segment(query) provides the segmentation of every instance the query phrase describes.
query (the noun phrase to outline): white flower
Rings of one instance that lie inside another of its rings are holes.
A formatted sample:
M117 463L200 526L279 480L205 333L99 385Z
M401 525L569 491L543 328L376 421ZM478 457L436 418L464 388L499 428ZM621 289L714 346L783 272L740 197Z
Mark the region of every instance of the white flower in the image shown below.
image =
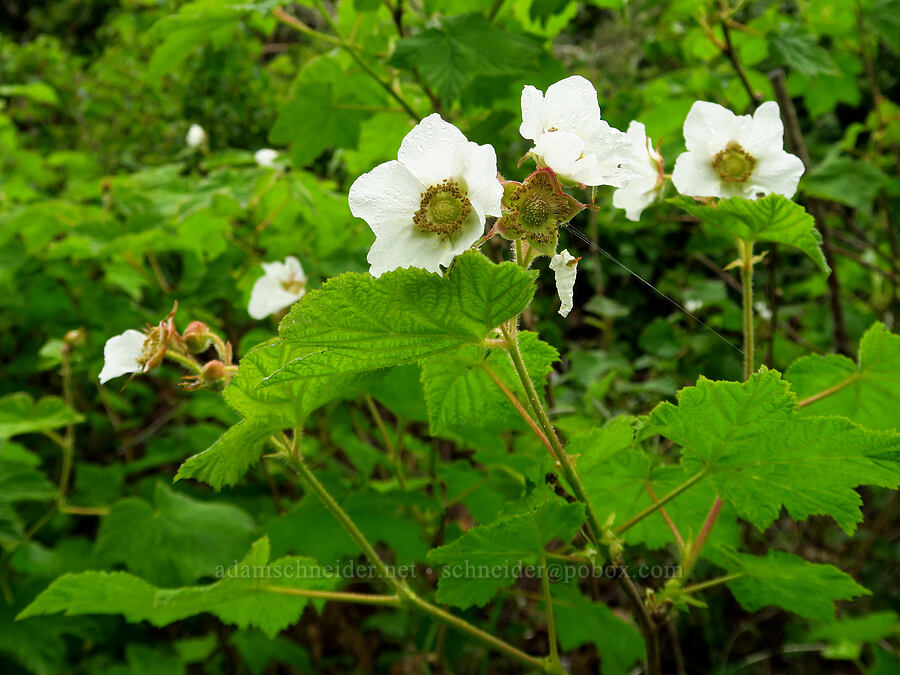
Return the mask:
M141 361L147 336L143 333L130 328L123 333L107 340L104 349L104 364L98 378L101 384L118 376L131 373L138 373L144 371L144 366Z
M805 170L800 158L783 151L783 127L777 103L770 101L759 106L752 117L748 115L737 116L727 109L715 103L696 101L692 107L684 123L684 136L688 151L677 158L672 178L676 188L681 194L697 197L729 197L736 196L755 199L761 194L777 193L789 198L795 194L800 177Z
M558 294L561 301L561 305L558 311L561 316L566 317L573 308L573 298L574 286L576 278L578 258L573 257L566 249L552 257L549 264L550 269L554 271Z
M757 301L753 306L759 316L764 320L770 320L772 317L772 312L769 307L765 302L761 301Z
M473 244L483 234L486 215L500 216L503 189L497 178L497 163L495 151L491 146L469 142L461 131L435 113L425 118L410 131L401 143L397 160L386 162L359 177L349 189L349 203L352 214L365 220L377 237L367 256L371 274L377 277L390 270L415 266L436 273Z
M208 138L206 132L199 124L192 124L189 128L185 138L187 145L192 148L196 148L204 144Z
M591 83L581 76L572 76L550 86L545 94L531 85L524 86L521 98L522 122L519 133L525 138L535 142L531 152L541 165L549 167L563 178L589 186L606 185L623 186L632 174L620 166L628 152L628 140L625 134L611 127L602 119L596 91Z
M275 150L267 148L263 148L256 151L254 155L254 159L259 166L268 168L274 166L274 162L280 154Z
M633 221L638 221L643 210L655 200L660 181L659 168L663 160L653 147L651 139L647 138L644 124L633 120L629 125L627 135L630 145L630 151L623 166L635 175L625 186L614 191L613 196L613 206L626 210L626 218Z
M696 299L690 299L685 301L684 306L685 310L690 313L694 313L703 307L704 304L702 300Z
M252 289L248 310L249 315L254 319L259 320L282 309L291 305L305 294L306 277L298 259L289 255L284 262L261 263L265 274L256 281Z

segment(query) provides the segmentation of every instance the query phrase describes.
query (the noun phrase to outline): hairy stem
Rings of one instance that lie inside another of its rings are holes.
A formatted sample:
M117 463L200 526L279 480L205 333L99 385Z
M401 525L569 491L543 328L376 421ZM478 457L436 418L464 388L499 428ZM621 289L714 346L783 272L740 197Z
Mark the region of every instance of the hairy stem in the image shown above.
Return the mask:
M482 366L489 376L512 404L523 419L546 448L555 461L559 461L554 450L547 437L521 403L486 362L482 362Z
M544 551L541 549L540 555L541 571L542 569L541 578L542 591L545 608L549 648L549 656L550 662L556 666L560 665L557 639L557 635L548 570Z
M357 604L378 605L398 606L402 604L402 598L398 595L387 595L365 594L346 592L327 591L275 586L263 586L262 590L272 593L332 601L348 602Z
M687 586L683 588L683 592L688 593L694 593L729 582L745 575L742 571L715 578L699 583Z
M722 498L717 495L698 536L685 560L682 563L682 579L688 578L694 567L717 519L723 505Z
M503 640L432 604L421 597L402 580L394 577L376 552L374 547L309 468L299 452L300 430L295 430L294 443L290 444L275 435L272 440L275 445L281 449L291 465L299 474L360 548L369 561L374 565L380 577L393 588L396 594L404 604L415 608L467 634L528 667L546 673L557 673L562 672L545 661L529 655Z
M744 380L748 380L754 372L754 336L753 313L753 290L752 286L753 274L753 242L741 241L738 246L742 256L741 273L743 321L744 353L744 367L743 372Z
M530 378L522 356L515 330L515 322L511 321L509 326L501 325L501 332L506 340L509 354L533 411L559 461L559 465L576 498L584 505L586 512L589 538L598 547L602 544L604 529L598 519L584 487L575 469L560 442ZM658 634L656 625L641 597L640 593L624 568L615 561L619 572L616 579L626 596L637 618L646 644L649 675L660 675L660 664Z

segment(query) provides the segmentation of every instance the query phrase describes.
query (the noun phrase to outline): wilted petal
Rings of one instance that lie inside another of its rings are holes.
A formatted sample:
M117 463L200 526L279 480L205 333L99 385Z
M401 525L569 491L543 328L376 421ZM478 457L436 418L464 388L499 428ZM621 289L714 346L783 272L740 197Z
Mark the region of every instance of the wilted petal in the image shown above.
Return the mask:
M99 375L99 380L101 384L111 379L125 374L142 372L143 367L138 361L141 355L146 337L141 331L130 329L107 340L104 349L104 365Z
M561 301L559 312L563 317L567 316L573 307L573 301L574 287L577 271L577 265L576 258L571 255L566 249L552 257L548 267L554 271L556 281L557 291Z

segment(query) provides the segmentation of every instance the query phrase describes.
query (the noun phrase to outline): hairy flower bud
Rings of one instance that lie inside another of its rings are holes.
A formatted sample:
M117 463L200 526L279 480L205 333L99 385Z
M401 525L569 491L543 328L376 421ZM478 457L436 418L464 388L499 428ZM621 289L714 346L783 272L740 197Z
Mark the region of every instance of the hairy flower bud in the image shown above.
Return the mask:
M195 354L199 354L207 350L212 345L212 339L208 327L205 323L198 321L191 322L183 333L183 339L190 353Z
M224 389L230 379L230 375L226 365L221 360L213 360L206 363L202 368L200 376L200 387L217 391Z

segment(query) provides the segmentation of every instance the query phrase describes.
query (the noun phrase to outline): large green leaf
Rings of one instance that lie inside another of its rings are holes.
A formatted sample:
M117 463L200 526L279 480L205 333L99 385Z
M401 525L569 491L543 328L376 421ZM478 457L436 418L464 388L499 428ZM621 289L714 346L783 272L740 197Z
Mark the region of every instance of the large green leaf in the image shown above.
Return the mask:
M16 435L50 430L83 421L83 417L72 409L59 397L50 396L42 398L36 402L28 393L14 393L0 399L0 439L8 438Z
M537 67L537 58L540 53L539 43L534 39L502 30L479 14L442 17L434 24L414 36L397 41L390 63L399 67L420 72L426 83L436 90L442 100L449 102L457 98L461 92L479 76L525 75Z
M897 429L900 424L900 336L890 333L881 322L874 324L862 337L859 348L858 364L841 355L810 355L800 358L791 365L785 375L800 401L823 395L801 408L804 415L843 415L866 427L876 429Z
M449 355L440 355L423 362L422 379L432 435L441 434L462 427L490 427L495 429L520 428L523 423L519 414L488 373L489 368L519 400L527 409L527 400L508 353L502 350L469 345ZM552 364L559 359L557 350L540 340L535 333L523 332L519 334L520 346L527 369L538 391L543 391L545 379L552 369Z
M129 570L154 583L164 586L176 586L194 582L204 576L212 575L217 565L230 563L246 551L255 531L255 523L244 511L230 504L203 502L178 493L161 483L156 483L153 505L141 499L129 498L117 502L102 522L95 549L97 559L105 564L124 563Z
M725 567L731 572L741 572L742 576L726 583L744 609L753 612L768 606L777 606L806 618L819 621L828 621L834 618L834 601L870 594L865 588L857 584L850 576L831 565L810 563L797 556L777 551L770 551L764 556L755 556L721 549Z
M780 195L774 193L760 199L750 200L739 197L719 200L714 206L701 204L685 197L677 197L670 201L707 224L734 237L753 242L770 242L788 245L799 249L805 253L826 273L830 271L821 249L821 237L812 218L803 207Z
M0 460L0 505L26 501L47 501L55 499L57 495L57 487L48 481L41 472L26 464L20 462Z
M795 397L779 372L763 369L746 382L716 382L701 377L696 386L683 389L678 393L678 404L664 403L653 410L649 431L661 434L684 447L683 462L690 472L705 471L723 499L734 506L739 515L763 530L777 518L783 505L794 518L802 519L815 514L831 515L846 532L851 533L862 518L859 508L861 500L854 488L860 485L874 485L893 488L900 484L900 433L866 430L848 419L839 417L803 417L797 414Z
M511 263L495 264L475 251L462 255L444 278L417 268L395 270L376 279L368 274L346 273L326 282L321 289L312 291L294 306L280 327L281 338L252 350L241 360L239 372L225 391L225 398L245 420L225 433L213 447L187 460L175 477L204 480L217 488L236 483L246 470L258 461L265 440L274 431L302 425L311 411L332 399L367 386L388 367L410 363L465 346L479 344L492 330L527 307L534 291L532 274Z
M624 416L610 421L606 426L575 435L567 443L566 450L573 458L592 505L600 521L605 522L610 515L615 514L614 525L620 525L653 503L652 493L658 500L692 477L682 466L660 466L645 452L633 444L635 418ZM665 511L684 539L695 537L700 530L715 498L715 488L704 480L666 504ZM633 544L641 543L650 548L662 548L673 544L674 536L661 513L657 512L630 527L623 535L626 542ZM736 546L740 538L734 510L727 505L719 515L709 541Z
M147 621L156 626L163 626L187 617L206 612L216 615L223 621L240 627L255 626L271 637L298 621L308 602L306 597L280 594L271 588L330 590L337 585L338 579L327 575L313 560L306 558L283 558L269 563L269 541L264 538L255 543L248 554L240 563L217 570L223 578L211 585L162 590L139 578L123 572L102 572L92 571L64 575L56 580L19 614L18 619L63 612L67 615L94 614L121 614L130 622Z
M430 551L427 558L443 565L436 595L438 601L462 608L485 605L499 590L515 583L521 564L533 563L538 557L542 548L554 538L571 539L584 522L583 505L576 503L568 503L553 495L544 495L539 498L524 499L524 511L502 518L491 524L473 528L449 544Z
M594 602L580 592L575 583L555 583L552 588L553 608L557 625L560 644L563 651L568 652L586 644L594 643L601 658L601 675L623 675L631 671L637 661L645 658L644 642L637 628L616 615L608 606L600 602Z
M347 273L326 282L320 290L312 291L293 307L280 326L281 339L294 358L260 383L262 388L280 386L285 382L314 377L333 377L340 374L374 370L413 362L467 345L478 344L501 323L517 315L526 307L534 292L533 275L512 263L495 264L479 253L471 251L461 255L445 277L416 268L399 269L375 278L367 274ZM260 351L279 348L279 343Z

